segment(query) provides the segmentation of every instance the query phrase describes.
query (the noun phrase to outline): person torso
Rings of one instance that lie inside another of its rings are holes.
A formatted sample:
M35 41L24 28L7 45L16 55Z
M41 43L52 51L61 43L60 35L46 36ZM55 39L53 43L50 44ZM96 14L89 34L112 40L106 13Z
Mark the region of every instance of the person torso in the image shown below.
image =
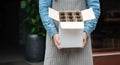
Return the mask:
M52 8L59 11L73 11L76 10L74 11L86 9L86 0L52 0Z

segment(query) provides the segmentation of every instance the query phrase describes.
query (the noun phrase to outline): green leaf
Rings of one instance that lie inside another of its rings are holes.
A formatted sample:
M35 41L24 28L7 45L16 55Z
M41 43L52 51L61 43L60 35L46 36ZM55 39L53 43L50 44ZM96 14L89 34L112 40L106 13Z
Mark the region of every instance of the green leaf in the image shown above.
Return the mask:
M34 26L31 30L31 34L35 33L35 28Z
M24 1L19 2L21 3L21 8L25 8L26 6L26 2Z
M33 17L31 20L33 25L37 24L36 23L36 21Z
M45 37L46 36L45 32L41 32L40 34L39 32L39 35Z

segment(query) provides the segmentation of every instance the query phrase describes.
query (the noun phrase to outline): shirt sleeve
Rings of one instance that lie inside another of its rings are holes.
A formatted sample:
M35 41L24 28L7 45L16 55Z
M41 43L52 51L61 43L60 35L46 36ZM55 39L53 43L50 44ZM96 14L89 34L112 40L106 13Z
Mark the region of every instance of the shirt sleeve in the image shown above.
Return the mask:
M52 0L39 0L39 11L40 15L43 25L47 31L50 35L51 37L58 32L57 31L57 30L52 19L48 16L48 8L51 7L52 3Z
M96 19L86 21L85 24L85 29L84 30L87 34L89 36L91 32L95 29L97 23L100 15L100 4L99 0L86 0L87 2L88 9L89 8L93 8L93 9Z

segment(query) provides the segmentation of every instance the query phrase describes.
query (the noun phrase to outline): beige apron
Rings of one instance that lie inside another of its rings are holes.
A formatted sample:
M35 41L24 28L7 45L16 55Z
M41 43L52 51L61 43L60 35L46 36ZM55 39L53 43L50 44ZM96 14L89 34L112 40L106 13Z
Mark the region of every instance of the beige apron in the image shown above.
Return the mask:
M80 49L82 48L70 49L66 49L58 50L54 44L52 39L48 33L47 32L46 43L46 49L45 56L44 65L93 65L93 59L92 55L91 42L90 37L88 38L87 43L85 47L86 48ZM53 8L59 11L74 10L82 10L86 8L86 0L53 0L52 7ZM58 22L56 21L54 21L57 29L58 29Z

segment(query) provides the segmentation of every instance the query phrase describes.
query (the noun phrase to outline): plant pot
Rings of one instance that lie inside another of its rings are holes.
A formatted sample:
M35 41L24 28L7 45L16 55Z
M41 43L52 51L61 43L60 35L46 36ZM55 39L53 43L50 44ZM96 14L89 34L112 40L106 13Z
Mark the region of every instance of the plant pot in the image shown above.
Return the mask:
M27 61L32 62L39 62L44 61L45 47L45 38L40 36L36 34L32 34L34 35L28 35L26 39L25 50L25 57Z

